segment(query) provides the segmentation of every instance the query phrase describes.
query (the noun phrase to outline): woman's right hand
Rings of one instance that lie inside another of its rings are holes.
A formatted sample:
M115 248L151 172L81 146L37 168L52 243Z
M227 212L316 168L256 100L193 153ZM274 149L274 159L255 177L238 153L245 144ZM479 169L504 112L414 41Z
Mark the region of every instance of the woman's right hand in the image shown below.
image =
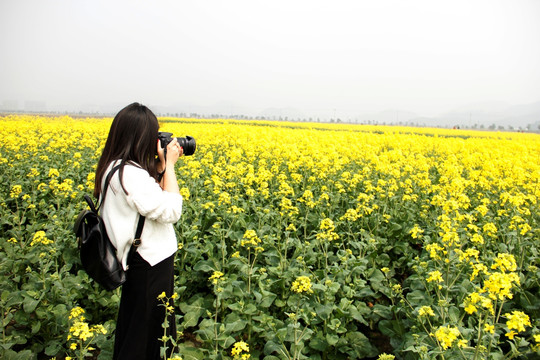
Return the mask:
M179 189L178 184L176 177L176 173L174 167L179 158L179 157L183 155L183 150L175 137L167 146L166 157L166 161L164 164L160 156L161 163L163 166L163 177L161 181L161 186L163 190L173 193L179 193ZM158 148L160 145L158 142Z
M172 138L174 139L167 145L166 160L166 165L170 165L169 164L173 165L178 161L179 157L183 155L183 150L176 138Z

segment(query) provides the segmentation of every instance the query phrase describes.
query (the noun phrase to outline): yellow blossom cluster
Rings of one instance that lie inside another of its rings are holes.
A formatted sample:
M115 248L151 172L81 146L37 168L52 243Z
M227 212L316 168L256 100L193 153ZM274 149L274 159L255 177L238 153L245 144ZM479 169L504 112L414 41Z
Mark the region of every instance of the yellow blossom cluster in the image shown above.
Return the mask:
M88 344L84 344L89 340L91 340L98 334L107 334L107 330L100 324L91 326L87 323L84 315L85 311L80 307L74 307L70 312L69 319L72 325L71 325L69 330L68 341L73 340L70 346L70 350L75 350L82 346L83 347Z
M415 239L417 239L421 237L421 236L424 232L424 230L420 228L418 224L413 225L415 226L408 232L410 233L412 238Z
M30 245L31 246L38 245L36 244L48 245L53 243L54 242L46 237L46 233L43 231L37 231L34 235Z
M11 189L10 196L12 198L18 198L22 191L22 186L20 185L13 185Z
M327 218L321 220L320 227L319 225L320 232L316 234L317 239L332 241L338 240L339 238L339 234L335 232L335 227L334 223L331 219Z
M479 308L487 310L491 315L495 315L494 301L512 299L513 295L511 291L514 286L520 286L520 279L516 272L517 266L514 256L510 254L502 253L495 258L491 269L500 271L490 273L487 266L481 263L473 264L473 274L471 277L471 281L475 279L480 273L485 277L484 282L482 287L468 295L463 304L465 311L469 314L473 314L477 312Z
M435 333L435 337L440 344L443 349L447 349L452 346L454 342L458 339L461 334L457 327L447 326L441 326Z
M531 325L530 319L528 315L521 311L512 311L512 313L506 313L504 316L508 319L506 323L509 330L513 331L514 329L518 332L522 332L526 331L526 327Z
M438 270L436 270L430 272L428 278L427 277L427 282L435 282L440 283L444 281L442 277L442 273Z
M422 306L418 311L418 316L420 317L435 316L435 314L433 310L430 306Z
M232 351L231 349L231 354L235 360L245 360L250 358L249 350L249 346L246 342L242 341L237 341L233 346Z
M292 283L291 290L298 293L313 293L311 279L307 276L300 276Z
M241 246L244 247L256 247L261 243L261 239L257 236L256 230L246 230L241 241Z
M500 271L496 272L490 273L484 282L483 291L489 294L490 298L494 300L499 299L499 300L512 299L513 295L511 292L512 286L520 286L520 279L518 275L515 271L517 266L514 256L511 254L499 254L491 268Z
M212 284L217 285L219 280L223 278L224 274L223 272L219 271L214 271L212 275L209 278Z

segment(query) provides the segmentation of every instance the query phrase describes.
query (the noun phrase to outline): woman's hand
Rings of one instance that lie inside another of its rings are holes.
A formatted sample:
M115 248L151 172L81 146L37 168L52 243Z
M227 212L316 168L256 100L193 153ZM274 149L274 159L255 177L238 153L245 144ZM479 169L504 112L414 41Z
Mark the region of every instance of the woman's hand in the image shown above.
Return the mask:
M164 149L165 148L161 147L161 142L158 138L157 143L157 150L158 158L160 163L158 167L162 169L160 170L163 170L165 166L165 160Z
M183 150L178 143L177 139L173 137L173 139L167 146L167 151L165 156L165 148L161 147L161 143L158 138L157 145L157 152L160 164L158 165L158 169L161 173L161 171L165 170L166 164L170 163L172 166L176 163L179 157L183 155Z
M176 138L172 138L174 139L167 145L166 160L166 165L170 165L169 164L173 165L178 161L179 157L183 155L183 150Z
M183 155L183 149L178 143L177 139L175 138L167 145L166 158L166 162L164 163L162 162L164 172L161 184L163 190L173 193L179 193L179 189L175 171L174 167L179 157ZM163 149L160 150L163 151Z

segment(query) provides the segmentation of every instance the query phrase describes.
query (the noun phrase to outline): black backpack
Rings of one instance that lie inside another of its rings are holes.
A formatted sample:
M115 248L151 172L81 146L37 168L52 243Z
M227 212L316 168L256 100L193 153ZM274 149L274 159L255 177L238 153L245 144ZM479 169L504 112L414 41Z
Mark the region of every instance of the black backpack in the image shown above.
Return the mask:
M98 212L100 207L104 203L109 184L113 174L122 166L118 165L111 170L107 176L99 207L96 206L90 196L85 194L84 197L90 208L85 210L81 211L74 225L74 231L77 238L82 266L91 278L107 290L112 290L122 285L126 280L126 274L121 264L116 255L116 249L111 242L107 234L104 222ZM140 237L144 226L145 217L139 215L139 219L134 239L128 257L128 261L141 243Z

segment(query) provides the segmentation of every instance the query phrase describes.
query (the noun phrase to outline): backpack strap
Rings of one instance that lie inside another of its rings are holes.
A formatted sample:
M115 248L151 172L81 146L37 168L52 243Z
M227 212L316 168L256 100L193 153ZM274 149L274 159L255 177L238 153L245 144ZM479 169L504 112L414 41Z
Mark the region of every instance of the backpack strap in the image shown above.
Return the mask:
M137 250L141 243L141 236L145 221L145 217L139 214L139 218L135 235L134 239L129 251L127 261L128 266L129 264L131 259L134 254Z
M135 235L134 240L130 248L128 255L127 264L129 265L130 260L135 252L136 252L138 247L141 243L141 237L145 221L145 217L139 214L139 218ZM119 164L111 169L107 176L105 180L103 192L99 203L98 210L104 202L109 185L111 179L114 174L123 164Z
M96 211L100 208L104 201L108 190L110 181L115 172L123 165L121 164L112 168L112 169L108 174L105 180L103 192L102 193L99 200L99 204Z
M145 221L145 217L139 214L139 218L137 227L134 239L133 246L138 247L141 243L141 238L142 232L144 225Z

